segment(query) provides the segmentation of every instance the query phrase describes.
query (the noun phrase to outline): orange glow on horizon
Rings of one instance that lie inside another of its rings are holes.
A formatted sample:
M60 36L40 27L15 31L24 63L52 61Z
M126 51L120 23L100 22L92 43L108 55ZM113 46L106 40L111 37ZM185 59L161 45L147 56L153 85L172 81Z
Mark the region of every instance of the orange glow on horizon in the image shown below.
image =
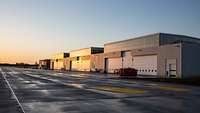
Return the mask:
M33 55L29 53L25 54L27 53L21 53L18 51L16 50L18 49L13 49L12 51L10 50L5 51L7 50L2 51L4 50L0 50L0 63L8 63L12 64L19 63L23 63L34 64L37 60L37 63L39 58L38 57Z
M40 60L38 59L48 58L47 54L48 55L50 55L55 51L53 51L46 47L49 45L43 44L43 42L47 41L41 38L41 40L37 40L33 37L37 37L35 35L30 32L0 32L0 63L8 63L12 64L19 63L23 63L34 64Z

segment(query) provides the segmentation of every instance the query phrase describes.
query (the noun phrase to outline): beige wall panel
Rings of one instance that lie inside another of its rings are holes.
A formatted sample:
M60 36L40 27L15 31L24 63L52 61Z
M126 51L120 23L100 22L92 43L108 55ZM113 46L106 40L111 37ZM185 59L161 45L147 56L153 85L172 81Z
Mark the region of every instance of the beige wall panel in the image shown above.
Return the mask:
M82 56L80 57L82 61L83 60L90 60L90 56L92 55L88 55L86 56Z
M153 35L145 36L138 38L126 40L117 42L109 43L104 45L104 53L106 53L118 51L124 51L136 49L151 47L158 47L159 45L159 34L155 34Z
M59 53L54 55L53 54L52 59L63 59L64 57L64 53Z
M72 61L72 71L90 71L90 60L80 60L78 61Z
M75 50L70 52L70 57L84 56L90 55L91 53L91 48L84 48L86 49Z
M80 65L79 61L72 61L72 69L70 70L75 71L80 71Z
M63 69L64 68L64 64L63 60L57 60L59 61L54 61L54 69L59 70L59 69Z
M132 56L139 56L142 55L140 56L149 55L154 55L158 54L158 48L160 47L151 47L149 48L139 49L135 49L131 51Z
M81 60L80 67L80 71L90 71L90 60Z
M104 53L104 58L117 58L121 57L121 52L120 51L116 52Z

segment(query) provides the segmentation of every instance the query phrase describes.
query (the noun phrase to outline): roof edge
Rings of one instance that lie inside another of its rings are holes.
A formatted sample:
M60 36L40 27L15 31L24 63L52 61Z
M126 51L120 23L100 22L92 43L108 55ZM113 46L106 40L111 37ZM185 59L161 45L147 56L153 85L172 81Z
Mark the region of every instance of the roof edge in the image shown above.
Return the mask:
M138 39L149 36L160 35L162 33L159 32L155 32L157 33L153 33L145 35L138 36L131 38L119 41L111 42L104 44L104 46L107 45L113 44L117 43L131 40Z

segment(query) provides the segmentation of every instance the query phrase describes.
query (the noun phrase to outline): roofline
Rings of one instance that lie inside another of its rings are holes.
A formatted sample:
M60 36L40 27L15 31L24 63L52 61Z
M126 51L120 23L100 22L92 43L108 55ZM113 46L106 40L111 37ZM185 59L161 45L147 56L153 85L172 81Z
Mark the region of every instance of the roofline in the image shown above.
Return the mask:
M191 36L178 34L170 33L161 33L159 34L167 35L171 35L184 37L193 39L200 40L200 38Z
M104 44L104 46L107 45L118 43L127 41L132 40L139 39L145 37L157 35L159 35L160 38L160 35L163 35L161 34L166 35L172 35L179 36L183 37L190 38L197 40L200 40L200 38L190 36L186 35L181 35L179 34L169 33L158 32L154 33L145 35L139 36L132 38L127 39L119 41L112 42Z
M56 53L51 56L53 56L61 54L65 54L65 53L69 54L69 52L58 52L60 53Z
M80 51L81 50L94 48L104 49L104 47L85 47L87 48L82 48L74 50L72 50L69 52Z
M159 32L154 33L145 35L138 36L136 37L123 40L119 41L111 42L104 44L104 46L107 45L118 43L127 41L132 40L134 40L142 38L149 36L160 35L162 33Z
M52 60L50 59L40 59L39 61Z

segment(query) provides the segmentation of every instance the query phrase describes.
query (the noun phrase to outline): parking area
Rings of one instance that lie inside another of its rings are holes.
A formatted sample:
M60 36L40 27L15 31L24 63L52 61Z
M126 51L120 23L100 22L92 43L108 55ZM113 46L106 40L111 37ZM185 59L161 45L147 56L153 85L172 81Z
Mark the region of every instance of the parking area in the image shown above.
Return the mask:
M154 112L163 113L198 113L200 109L199 107L200 103L200 88L198 87L185 85L166 83L156 82L141 80L128 80L115 78L115 76L110 75L83 73L77 73L59 72L39 70L25 69L13 68L1 67L1 82L1 98L0 111L2 112L6 111L6 113L22 112L31 113L98 113L156 113ZM14 94L9 90L8 84L10 84L11 88L14 92ZM13 95L16 95L16 98L13 98ZM9 82L5 83L5 79ZM3 76L5 76L4 80ZM19 102L18 104L17 99Z

